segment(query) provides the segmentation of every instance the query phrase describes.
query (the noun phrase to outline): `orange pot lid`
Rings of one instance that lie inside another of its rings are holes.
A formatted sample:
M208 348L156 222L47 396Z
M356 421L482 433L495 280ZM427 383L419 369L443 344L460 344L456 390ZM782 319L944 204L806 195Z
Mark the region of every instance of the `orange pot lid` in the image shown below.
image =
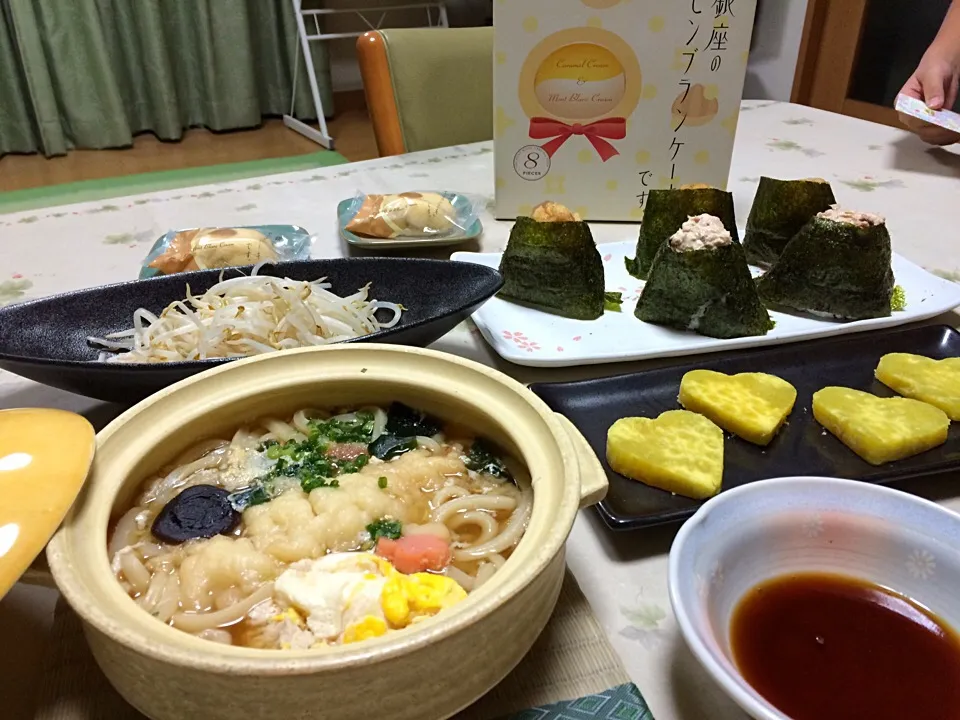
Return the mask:
M0 410L0 599L13 586L42 551L75 500L86 479L96 448L95 431L88 421L80 415L60 410L44 409Z

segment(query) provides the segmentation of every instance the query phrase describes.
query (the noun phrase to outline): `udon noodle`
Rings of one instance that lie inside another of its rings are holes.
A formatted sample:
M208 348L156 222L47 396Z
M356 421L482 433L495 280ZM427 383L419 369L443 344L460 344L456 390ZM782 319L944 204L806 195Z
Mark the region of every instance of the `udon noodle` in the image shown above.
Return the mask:
M134 601L160 621L207 640L261 648L313 648L358 641L403 629L445 610L485 583L505 562L522 537L531 513L533 496L527 472L518 462L496 455L486 443L405 406L396 403L388 408L366 408L333 416L319 410L301 410L288 419L264 418L226 438L202 441L143 484L135 505L117 520L108 548L116 578Z

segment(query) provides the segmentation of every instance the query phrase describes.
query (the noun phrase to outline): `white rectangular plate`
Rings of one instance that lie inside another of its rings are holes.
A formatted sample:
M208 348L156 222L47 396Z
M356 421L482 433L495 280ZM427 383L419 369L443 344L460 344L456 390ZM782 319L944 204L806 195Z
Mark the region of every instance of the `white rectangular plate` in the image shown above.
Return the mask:
M603 258L606 277L606 290L623 292L624 300L622 313L608 312L595 321L581 321L564 318L517 305L494 296L472 316L484 338L501 357L515 364L538 367L557 367L596 364L707 353L786 343L897 326L937 316L960 305L960 285L937 277L895 253L892 263L897 282L906 292L906 309L889 317L847 322L814 319L771 311L776 327L765 336L721 340L641 322L632 314L643 283L627 274L623 258L634 256L636 241L625 241L598 246ZM458 252L451 259L498 267L502 254Z

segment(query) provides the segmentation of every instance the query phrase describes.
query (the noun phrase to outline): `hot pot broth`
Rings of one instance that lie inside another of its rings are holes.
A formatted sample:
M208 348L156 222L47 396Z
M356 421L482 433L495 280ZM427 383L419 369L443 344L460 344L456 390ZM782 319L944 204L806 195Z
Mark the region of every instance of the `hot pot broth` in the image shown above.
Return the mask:
M284 420L267 417L237 431L232 437L201 441L141 486L135 505L118 519L109 540L109 553L116 578L138 605L161 621L210 641L269 649L302 649L354 642L400 630L454 605L492 576L518 544L529 519L533 500L528 473L521 465L463 429L448 425L397 402L388 408L372 407L335 413L307 408Z

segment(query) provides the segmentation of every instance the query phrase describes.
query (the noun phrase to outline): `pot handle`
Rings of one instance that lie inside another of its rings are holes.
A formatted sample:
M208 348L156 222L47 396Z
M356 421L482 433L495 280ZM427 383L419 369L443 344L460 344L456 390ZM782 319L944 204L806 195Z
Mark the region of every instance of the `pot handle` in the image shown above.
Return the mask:
M605 470L591 447L584 437L571 421L564 416L556 412L556 416L570 440L577 458L579 469L581 508L589 507L598 503L605 497L608 489L609 483Z

